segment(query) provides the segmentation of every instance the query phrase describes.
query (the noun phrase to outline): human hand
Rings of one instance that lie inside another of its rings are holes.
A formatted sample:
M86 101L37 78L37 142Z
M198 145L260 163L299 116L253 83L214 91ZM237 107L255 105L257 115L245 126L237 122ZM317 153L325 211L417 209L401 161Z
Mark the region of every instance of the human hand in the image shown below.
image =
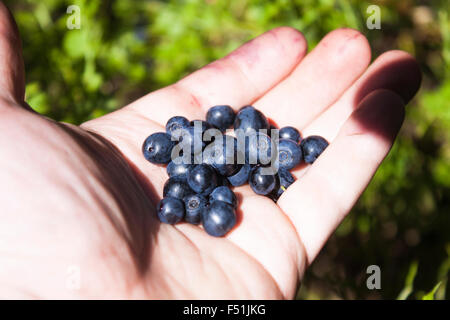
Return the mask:
M331 32L306 56L306 41L299 31L285 27L271 30L226 56L170 86L152 93L113 113L77 126L54 122L30 111L24 100L24 75L19 37L11 16L1 3L0 8L0 161L3 169L0 173L0 293L1 297L83 298L293 298L303 275L329 237L355 203L389 150L403 120L404 106L415 94L420 84L420 72L414 59L402 51L389 51L377 58L369 68L370 49L366 39L357 30L341 29ZM154 206L162 196L162 187L167 177L165 168L151 164L144 159L141 152L142 143L149 134L160 131L171 116L182 115L190 119L203 119L207 109L215 104L229 104L236 109L251 103L280 126L295 126L306 136L313 134L324 136L332 143L312 166L304 166L294 171L297 181L284 193L276 204L266 197L255 195L247 185L235 189L240 201L237 226L223 238L209 237L200 227L182 223L173 226L158 223Z

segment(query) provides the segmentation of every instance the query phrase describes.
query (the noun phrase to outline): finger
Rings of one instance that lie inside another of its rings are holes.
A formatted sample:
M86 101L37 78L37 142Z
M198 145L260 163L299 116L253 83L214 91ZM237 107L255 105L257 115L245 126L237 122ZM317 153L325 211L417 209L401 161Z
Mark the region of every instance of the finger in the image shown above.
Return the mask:
M366 38L358 31L351 29L339 29L329 33L321 41L301 62L288 78L283 81L254 104L277 123L294 126L301 129L313 120L329 106L364 72L370 61L370 47Z
M0 95L4 98L20 103L24 102L25 86L24 66L22 56L22 50L20 37L18 29L13 17L5 5L0 1L0 72L2 76L0 78Z
M335 137L339 129L365 96L369 93L377 89L387 89L395 92L402 97L405 104L409 102L418 90L421 82L421 74L420 69L415 59L406 52L396 50L387 52L378 57L362 76L345 93L340 99L309 125L302 132L305 137L309 135L317 134L323 136L330 141Z
M296 228L305 246L308 262L311 263L332 233L355 203L369 182L381 162L387 154L402 123L404 116L404 104L401 97L391 91L385 90L377 90L365 97L359 107L344 124L338 135L323 153L303 176L287 189L278 202L283 211L287 214Z
M301 131L304 137L311 135L321 135L329 141L334 139L343 124L357 107L363 98L369 93L377 89L387 89L395 92L402 97L405 103L408 103L418 90L421 82L421 75L420 68L414 58L406 52L395 50L384 53L378 57L367 70L336 102L305 128ZM303 164L291 172L299 179L310 167Z
M186 77L175 84L152 94L148 95L133 103L132 107L145 114L151 114L153 118L157 109L157 121L163 122L176 112L180 114L184 113L204 115L205 110L213 105L222 104L228 104L236 109L253 102L287 76L301 60L306 53L307 45L304 37L299 31L288 27L279 27L267 32L245 44L227 56L208 65ZM201 109L196 112L194 108Z

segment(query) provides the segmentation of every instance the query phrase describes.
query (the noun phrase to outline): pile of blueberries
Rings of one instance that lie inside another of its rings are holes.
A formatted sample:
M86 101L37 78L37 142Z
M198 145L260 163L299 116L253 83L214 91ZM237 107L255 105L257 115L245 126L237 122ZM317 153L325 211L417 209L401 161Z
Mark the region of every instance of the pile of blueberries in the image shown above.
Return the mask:
M237 197L230 188L242 185L248 182L253 191L257 194L267 196L276 202L283 192L295 181L290 171L303 161L312 164L328 145L327 141L319 136L310 136L303 139L297 129L287 126L278 130L275 126L271 125L263 113L251 106L242 107L236 114L228 104L210 107L206 116L206 121L198 120L191 121L181 116L172 117L166 124L166 132L158 132L151 135L145 140L142 149L145 158L153 164L167 164L168 179L164 186L162 199L157 206L158 217L162 223L174 224L182 220L194 224L202 224L205 231L212 236L223 236L236 225ZM232 125L235 130L230 134L224 134Z

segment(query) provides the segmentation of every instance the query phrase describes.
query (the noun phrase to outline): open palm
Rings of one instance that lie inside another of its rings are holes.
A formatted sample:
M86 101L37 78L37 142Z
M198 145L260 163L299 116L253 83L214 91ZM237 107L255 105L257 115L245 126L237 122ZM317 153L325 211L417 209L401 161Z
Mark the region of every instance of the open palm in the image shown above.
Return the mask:
M2 169L0 173L0 296L6 297L82 298L292 298L306 268L314 259L329 237L357 200L390 148L403 120L404 106L414 95L420 85L420 72L414 59L406 53L395 51L385 52L370 65L370 47L363 35L352 29L340 29L329 33L308 55L305 40L299 31L286 27L276 28L247 43L226 57L207 66L172 85L152 93L113 113L77 126L53 122L31 111L24 101L24 80L19 38L12 18L5 7L0 5L0 160ZM319 133L332 143L312 166L304 166L293 172L297 179L276 203L265 197L255 195L248 186L235 188L239 201L237 226L223 238L212 238L198 226L182 223L173 226L158 223L154 207L162 195L163 184L167 178L165 168L148 163L141 154L142 141L151 133L164 130L165 122L174 115L182 115L192 120L203 119L208 108L217 104L229 104L236 109L251 103L280 126L290 125L298 128L304 136Z

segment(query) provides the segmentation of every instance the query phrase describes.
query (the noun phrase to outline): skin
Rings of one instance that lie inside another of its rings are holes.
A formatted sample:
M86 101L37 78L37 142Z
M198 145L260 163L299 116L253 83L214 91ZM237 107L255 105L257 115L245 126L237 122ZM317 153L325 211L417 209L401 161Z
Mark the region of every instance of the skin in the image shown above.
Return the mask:
M147 95L120 110L78 126L55 122L31 111L24 99L24 73L19 36L12 17L2 3L0 9L0 177L0 296L4 298L209 298L249 298L266 299L293 298L306 268L310 265L335 229L353 206L388 152L403 121L405 104L414 96L420 85L420 71L414 59L402 51L389 51L377 58L370 66L370 46L362 34L350 28L331 31L308 55L305 39L299 31L286 27L274 29L247 43L223 59L214 62L174 84ZM183 223L172 226L158 223L154 207L160 198L167 175L164 167L149 164L141 155L141 144L150 133L164 130L165 123L171 116L181 115L191 119L203 119L209 106L226 103L236 108L252 103L277 124L295 126L305 136L318 133L330 141L330 146L312 166L302 166L293 172L298 179L282 196L277 205L267 198L255 195L247 185L235 189L240 201L237 226L224 238L211 238L200 227ZM70 285L74 275L80 280L79 286Z

